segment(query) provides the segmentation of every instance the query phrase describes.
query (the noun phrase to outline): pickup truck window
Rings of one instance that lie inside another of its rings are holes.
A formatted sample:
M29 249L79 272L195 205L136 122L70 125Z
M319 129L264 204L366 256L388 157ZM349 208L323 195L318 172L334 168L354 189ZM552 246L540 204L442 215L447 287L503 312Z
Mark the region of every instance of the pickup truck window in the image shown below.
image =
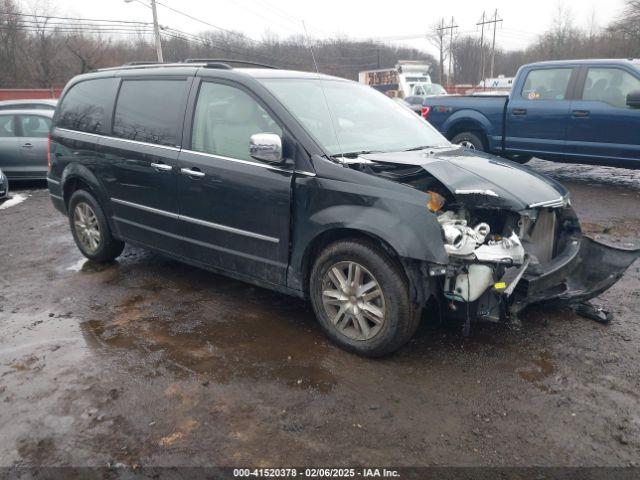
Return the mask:
M622 108L626 108L626 97L631 91L640 90L640 80L629 73L623 70L616 68L589 68L582 96L583 100L592 101L602 101L614 107Z
M533 70L528 73L521 95L525 100L564 100L566 97L566 93L572 71L572 68L558 68L556 69L543 69Z

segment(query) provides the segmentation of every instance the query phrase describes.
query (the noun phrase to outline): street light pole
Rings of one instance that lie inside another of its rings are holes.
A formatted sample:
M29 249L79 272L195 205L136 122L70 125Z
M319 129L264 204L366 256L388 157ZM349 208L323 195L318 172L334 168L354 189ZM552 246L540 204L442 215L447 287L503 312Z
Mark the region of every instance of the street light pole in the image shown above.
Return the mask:
M161 41L160 32L157 15L156 4L156 0L150 0L151 4L153 20L153 24L158 62L163 63L163 57Z

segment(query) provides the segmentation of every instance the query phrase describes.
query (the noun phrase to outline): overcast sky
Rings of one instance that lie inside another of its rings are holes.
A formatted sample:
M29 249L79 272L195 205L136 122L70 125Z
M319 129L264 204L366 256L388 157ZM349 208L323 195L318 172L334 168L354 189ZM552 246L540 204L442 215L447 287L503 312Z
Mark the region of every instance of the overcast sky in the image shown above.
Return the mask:
M536 34L549 28L560 4L569 10L576 25L586 27L594 23L602 27L622 12L623 0L536 0L526 2L519 0L408 0L402 1L322 0L157 0L162 3L223 28L239 30L256 39L260 39L266 29L283 37L304 32L300 20L304 20L311 35L317 37L346 36L354 38L377 38L423 49L435 54L435 49L422 36L443 17L450 22L453 15L460 32L478 34L480 29L476 25L485 9L488 16L492 16L496 8L503 21L497 32L497 44L506 49L521 48L533 40ZM90 18L151 21L151 12L141 4L149 0L133 0L132 4L120 0L47 0L57 13ZM208 27L160 6L158 10L160 24L195 34ZM22 0L25 6L36 0Z

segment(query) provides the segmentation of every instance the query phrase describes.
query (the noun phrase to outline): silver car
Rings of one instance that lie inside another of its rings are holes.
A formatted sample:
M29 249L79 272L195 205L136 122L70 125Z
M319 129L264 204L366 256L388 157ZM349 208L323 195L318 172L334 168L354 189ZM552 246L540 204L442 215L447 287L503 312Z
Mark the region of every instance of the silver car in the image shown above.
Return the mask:
M12 100L0 101L0 110L22 110L26 109L33 110L49 110L54 111L58 101L55 99L21 99L19 100Z
M48 137L54 112L47 110L0 110L0 166L6 177L12 180L45 179L48 170L47 161L47 155Z

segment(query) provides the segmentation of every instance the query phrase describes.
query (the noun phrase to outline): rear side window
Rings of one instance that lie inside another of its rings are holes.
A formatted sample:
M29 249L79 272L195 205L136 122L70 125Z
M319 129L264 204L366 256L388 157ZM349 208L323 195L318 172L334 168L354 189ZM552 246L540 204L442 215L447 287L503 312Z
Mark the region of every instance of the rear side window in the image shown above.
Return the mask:
M14 117L11 115L0 115L0 138L15 137L15 132Z
M572 68L559 68L557 69L543 69L530 71L526 79L524 87L521 93L522 98L529 100L564 100L572 72Z
M626 108L626 98L628 94L635 90L640 90L640 80L627 72L620 69L612 68L589 68L583 92L583 100L596 101L602 101L614 107L622 108Z
M51 128L51 120L45 117L34 115L22 115L18 117L23 137L38 137L40 138L47 137Z
M114 78L99 79L83 81L73 86L64 97L57 117L56 126L69 129L91 133L106 133L113 102L117 88L118 80Z
M179 142L178 128L184 115L186 99L186 88L187 84L185 80L124 80L121 86L114 117L113 135L121 138L162 145L176 146Z

